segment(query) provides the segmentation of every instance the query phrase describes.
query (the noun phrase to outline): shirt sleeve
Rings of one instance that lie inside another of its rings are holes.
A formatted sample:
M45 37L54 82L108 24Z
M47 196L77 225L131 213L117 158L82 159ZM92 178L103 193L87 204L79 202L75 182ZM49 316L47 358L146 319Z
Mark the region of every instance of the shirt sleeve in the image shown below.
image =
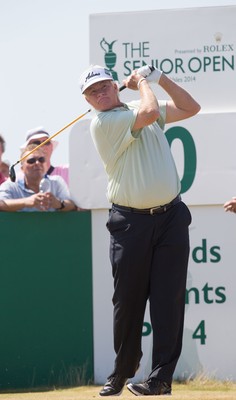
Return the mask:
M121 109L115 109L108 112L99 113L92 121L90 129L92 138L96 148L101 157L108 174L113 167L119 157L135 139L131 132L133 126L137 115L137 110L131 110L122 107Z
M0 185L0 200L8 199L12 199L16 198L15 190L14 189L16 184L8 180L6 181Z
M157 121L158 124L163 131L165 127L166 115L166 101L164 100L160 100L158 101L159 105L159 108L160 116Z
M162 130L164 130L166 118L166 100L158 100L160 116L159 117L157 120L157 122L159 126ZM130 108L133 108L137 110L138 113L138 110L140 106L140 100L136 100L129 103L128 104ZM141 130L135 132L135 134L133 133L134 136L137 137L139 136L142 129L139 129ZM136 112L136 116L137 114Z

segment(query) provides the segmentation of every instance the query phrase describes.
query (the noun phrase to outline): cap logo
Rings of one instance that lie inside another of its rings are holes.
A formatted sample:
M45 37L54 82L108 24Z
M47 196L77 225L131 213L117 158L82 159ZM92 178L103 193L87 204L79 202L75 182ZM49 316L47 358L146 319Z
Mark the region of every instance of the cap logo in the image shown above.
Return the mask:
M102 75L100 73L96 73L92 72L90 73L89 73L85 79L85 83L86 82L90 79L96 76Z
M92 66L81 75L80 80L80 88L82 92L83 93L90 86L94 83L104 80L113 80L113 76L110 70L106 68L102 67L98 65L93 65L95 66Z
M92 71L91 73L90 71L85 79L85 83L90 79L96 77L94 76L99 76L102 74L99 72L94 72ZM109 76L111 76L110 72L106 69L104 69L103 72Z

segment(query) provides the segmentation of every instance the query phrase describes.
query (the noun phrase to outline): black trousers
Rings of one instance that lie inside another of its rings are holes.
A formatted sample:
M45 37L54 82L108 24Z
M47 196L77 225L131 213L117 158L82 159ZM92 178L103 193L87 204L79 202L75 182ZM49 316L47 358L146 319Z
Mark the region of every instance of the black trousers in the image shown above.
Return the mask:
M189 209L182 201L161 214L149 215L110 209L107 225L110 235L110 257L114 282L114 293L113 297L114 313L114 347L116 354L114 370L111 375L117 374L130 378L134 376L140 362L142 355L141 341L144 315L147 301L150 300L150 316L153 332L152 370L149 377L155 377L162 381L171 382L176 365L181 352L183 331L186 281L189 252L189 225L191 221L191 215Z

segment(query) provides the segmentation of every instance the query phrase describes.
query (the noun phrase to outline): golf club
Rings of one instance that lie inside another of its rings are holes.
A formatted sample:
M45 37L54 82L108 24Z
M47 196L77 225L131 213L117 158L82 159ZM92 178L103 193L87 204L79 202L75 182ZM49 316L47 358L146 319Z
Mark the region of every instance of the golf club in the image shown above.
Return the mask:
M14 182L15 182L16 178L16 175L14 167L19 163L21 162L32 153L34 152L42 146L44 145L58 135L67 128L82 118L90 112L91 112L91 109L89 109L89 110L82 114L78 117L66 125L57 132L51 136L46 139L46 140L42 142L32 150L31 151L27 153L9 168L9 176L11 181ZM119 88L119 92L125 89L127 87L125 86L124 85Z

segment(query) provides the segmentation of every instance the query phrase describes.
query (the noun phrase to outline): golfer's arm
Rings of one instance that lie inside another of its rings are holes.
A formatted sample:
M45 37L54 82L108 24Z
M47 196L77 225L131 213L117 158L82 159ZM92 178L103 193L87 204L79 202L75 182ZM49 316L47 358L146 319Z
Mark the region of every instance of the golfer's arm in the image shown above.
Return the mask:
M164 74L162 74L160 79L159 84L169 95L171 98L171 100L167 102L166 119L166 123L170 123L185 119L193 116L199 112L201 107L195 100L187 91L170 79Z
M157 99L149 85L149 84L144 78L140 84L139 88L140 94L140 105L139 109L134 125L132 129L134 131L142 128L153 123L158 119L160 115L159 111L159 107Z

